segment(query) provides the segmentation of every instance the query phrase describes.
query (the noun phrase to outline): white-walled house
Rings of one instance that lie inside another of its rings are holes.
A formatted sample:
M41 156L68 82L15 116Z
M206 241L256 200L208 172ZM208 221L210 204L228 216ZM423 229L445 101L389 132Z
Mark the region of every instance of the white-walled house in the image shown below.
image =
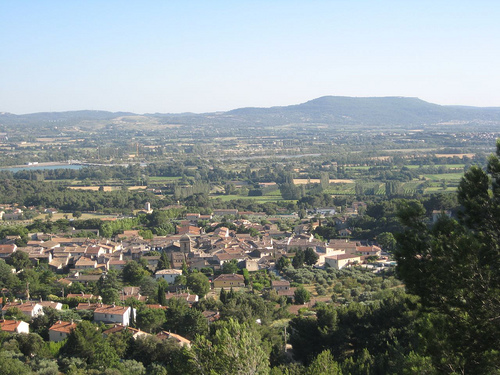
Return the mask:
M42 305L36 302L28 302L24 303L20 302L7 302L2 308L2 316L6 313L9 308L18 308L24 314L29 318L33 318L44 314Z
M128 326L136 313L136 309L133 309L129 306L124 306L108 305L100 304L94 311L94 322L113 323L118 323L124 326Z
M41 302L37 302L44 307L48 307L52 308L56 310L62 310L63 304L59 302L49 301L39 301Z
M163 279L169 283L170 284L174 284L175 280L177 277L182 275L182 270L174 269L164 269L156 272L154 276L156 280Z
M4 332L15 333L24 333L28 334L29 332L29 325L27 322L15 320L2 320L4 319L0 320L0 330Z
M339 255L329 256L325 257L325 264L327 264L333 268L338 269L338 270L350 264L356 263L360 263L361 261L361 256L359 255L347 254L343 254Z

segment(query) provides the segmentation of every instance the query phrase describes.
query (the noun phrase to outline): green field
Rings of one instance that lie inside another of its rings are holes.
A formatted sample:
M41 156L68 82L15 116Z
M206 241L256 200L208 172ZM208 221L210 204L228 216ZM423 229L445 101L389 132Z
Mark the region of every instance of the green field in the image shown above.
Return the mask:
M153 177L148 177L149 181L156 182L161 182L165 181L167 182L172 181L179 180L183 177L159 177L155 176Z
M325 191L326 193L334 195L348 195L355 194L355 185L354 183L351 183L347 184L330 184L330 186Z
M462 173L447 173L443 174L428 174L422 175L427 179L428 179L432 181L439 181L444 180L448 181L453 180L458 181L462 178L464 174Z
M439 164L434 165L422 165L422 167L426 168L433 167L437 168L444 167L447 169L454 170L463 170L465 166L465 164ZM409 169L417 169L421 167L418 165L404 165Z
M437 164L435 165L422 165L423 168L428 168L432 167L437 168L443 167L450 170L463 170L465 166L465 164ZM345 168L347 172L348 170L355 171L357 170L362 171L370 170L368 169L375 167L380 167L378 166L349 166ZM417 169L421 167L420 165L406 165L402 166L405 167L409 169ZM391 169L396 170L398 170L402 168L401 166L392 166Z
M266 196L281 197L281 193L279 189L277 189L275 190L265 194L263 195Z
M448 193L455 192L457 189L457 187L447 187L444 191L442 187L428 187L430 188L426 188L424 193L427 194L439 192L444 192Z

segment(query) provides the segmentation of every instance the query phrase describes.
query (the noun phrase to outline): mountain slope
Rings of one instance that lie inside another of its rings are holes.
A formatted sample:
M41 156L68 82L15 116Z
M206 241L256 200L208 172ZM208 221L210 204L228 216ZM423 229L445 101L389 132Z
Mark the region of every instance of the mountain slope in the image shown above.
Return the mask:
M296 122L335 124L396 125L416 125L455 121L487 121L500 122L500 108L487 108L448 106L442 106L426 102L417 98L391 97L380 98L376 97L370 98L358 98L325 96L301 104L283 107L261 108L244 108L226 112L226 114L243 118L249 121L253 118L262 120L266 119L272 119L276 121L298 123Z
M272 126L292 124L323 124L331 126L340 125L364 125L368 126L389 125L407 126L424 125L455 122L466 123L485 123L500 124L500 108L487 108L456 106L443 106L426 102L417 98L395 97L368 97L364 98L325 96L300 104L280 107L260 108L241 108L226 112L198 114L191 113L179 114L146 114L142 116L156 119L162 124L197 125L229 126L233 127L248 126ZM135 116L135 114L126 112L84 111L71 111L69 112L52 112L23 115L16 115L5 113L0 113L0 125L11 126L18 124L29 125L54 123L79 124L86 122L86 126L94 122L112 120L120 117Z

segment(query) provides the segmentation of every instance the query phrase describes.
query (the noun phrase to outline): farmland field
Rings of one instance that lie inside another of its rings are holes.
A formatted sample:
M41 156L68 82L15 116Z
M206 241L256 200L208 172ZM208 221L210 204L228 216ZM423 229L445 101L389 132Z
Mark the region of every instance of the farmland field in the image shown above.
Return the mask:
M447 180L445 181L454 180L459 181L463 176L465 174L461 173L447 173L443 174L428 174L422 175L427 179L428 179L432 181L436 181Z
M280 196L252 196L232 195L214 195L209 197L212 199L220 199L225 202L228 201L241 199L248 200L253 200L258 203L275 202L283 200L284 199Z
M152 182L169 182L177 180L179 180L183 177L167 177L159 176L161 177L153 176L148 179Z

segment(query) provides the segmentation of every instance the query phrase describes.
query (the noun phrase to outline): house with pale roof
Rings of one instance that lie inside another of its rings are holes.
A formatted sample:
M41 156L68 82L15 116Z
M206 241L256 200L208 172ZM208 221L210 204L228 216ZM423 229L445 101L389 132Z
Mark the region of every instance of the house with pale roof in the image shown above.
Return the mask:
M244 287L245 285L244 278L242 275L236 274L220 274L214 281L214 288L221 288L240 287Z
M221 267L224 263L229 262L234 259L238 262L244 261L244 260L248 258L249 257L245 254L241 252L232 253L232 254L229 253L225 251L215 254L212 258L218 262Z
M164 270L160 270L155 273L154 277L156 280L163 279L169 283L170 284L174 284L175 280L177 277L182 275L182 270L176 269L162 269Z
M329 266L338 270L343 268L352 264L359 263L361 262L361 257L360 255L348 254L343 254L339 255L329 256L325 257L325 264L329 265Z
M289 290L290 288L290 282L286 280L273 280L271 283L271 287L276 291L285 290Z
M81 257L75 264L75 269L80 270L88 269L92 269L97 267L97 260L93 260L89 258Z
M220 216L230 215L237 216L238 214L238 209L214 209L213 211L213 215Z
M85 252L85 257L93 259L96 259L100 256L106 254L106 249L98 245L88 246Z
M59 242L55 242L55 241L50 240L48 241L43 242L39 245L42 247L49 250L59 247L61 247L61 245Z
M344 253L351 254L356 254L356 250L357 246L356 242L344 239L331 239L326 247L330 249L341 250L345 251L344 252ZM338 254L334 254L332 255L336 255Z
M49 263L49 269L54 272L59 273L64 273L65 270L68 266L71 258L67 255L63 257L54 257Z
M113 323L117 323L126 326L130 325L131 320L135 317L136 309L131 308L130 306L126 306L108 305L100 304L94 311L94 322Z
M38 303L44 307L52 308L56 310L62 310L62 303L58 302L50 301L39 301Z

